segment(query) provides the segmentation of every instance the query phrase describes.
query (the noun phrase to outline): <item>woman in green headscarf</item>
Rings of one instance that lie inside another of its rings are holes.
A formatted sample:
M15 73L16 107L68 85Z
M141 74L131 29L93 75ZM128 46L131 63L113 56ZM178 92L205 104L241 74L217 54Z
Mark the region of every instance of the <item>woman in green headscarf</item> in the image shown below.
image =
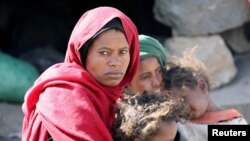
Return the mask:
M159 41L152 37L145 35L139 35L140 49L140 63L138 72L137 72L132 81L128 86L126 90L127 90L128 93L133 93L133 94L137 93L141 93L146 90L147 91L159 92L163 87L162 80L163 80L162 73L165 71L166 67L167 57L165 48L162 45Z

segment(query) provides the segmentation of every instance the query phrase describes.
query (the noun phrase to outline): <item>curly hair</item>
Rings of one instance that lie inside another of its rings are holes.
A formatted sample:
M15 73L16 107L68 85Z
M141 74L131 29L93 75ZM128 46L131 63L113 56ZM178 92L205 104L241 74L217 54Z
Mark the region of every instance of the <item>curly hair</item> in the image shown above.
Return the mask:
M190 88L195 88L197 85L199 80L203 80L207 86L209 92L211 86L210 85L209 76L206 69L205 65L200 61L194 57L194 52L195 52L197 48L195 47L185 51L182 58L174 57L173 56L171 60L167 65L167 70L163 75L166 90L171 90L175 88L177 88L178 89L184 87L182 86L186 86Z
M156 135L159 130L159 123L163 121L181 121L181 119L189 119L189 110L179 98L168 95L166 91L165 91L160 94L156 94L147 92L133 96L129 96L117 102L119 107L116 113L116 120L114 124L112 132L114 141L134 141L135 138L138 138L144 141L148 141L149 140Z

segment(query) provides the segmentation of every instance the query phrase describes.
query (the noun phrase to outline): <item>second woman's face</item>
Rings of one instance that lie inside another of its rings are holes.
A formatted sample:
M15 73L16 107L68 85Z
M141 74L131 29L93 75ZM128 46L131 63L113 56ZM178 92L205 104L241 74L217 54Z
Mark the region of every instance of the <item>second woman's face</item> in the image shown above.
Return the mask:
M94 41L91 45L89 49L86 61L86 68L89 73L99 82L103 85L108 86L115 86L119 84L122 80L124 76L126 73L130 60L129 45L124 34L120 31L115 29L110 29L100 34Z
M134 92L134 93L146 91L150 91L157 92L161 90L163 85L162 84L162 70L160 65L158 61L155 57L149 57L144 59L143 58L140 62L140 66L139 69L129 86L130 91Z

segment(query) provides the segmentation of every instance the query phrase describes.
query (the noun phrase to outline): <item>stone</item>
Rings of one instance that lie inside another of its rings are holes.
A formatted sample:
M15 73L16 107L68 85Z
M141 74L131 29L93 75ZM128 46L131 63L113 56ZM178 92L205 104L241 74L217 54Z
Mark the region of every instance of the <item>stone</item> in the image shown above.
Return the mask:
M246 0L185 0L156 0L153 9L154 16L156 20L163 24L171 27L177 31L179 35L193 35L191 36L205 35L217 33L230 29L238 27L249 21L250 15L250 10L249 5Z
M182 54L186 49L191 48L198 46L197 52L196 52L195 56L204 63L211 78L211 88L214 89L222 86L227 84L234 78L237 73L237 68L235 67L234 60L232 54L225 44L223 39L219 36L217 35L213 35L215 36L192 37L174 37L166 40L164 44L169 54L169 56L182 56Z

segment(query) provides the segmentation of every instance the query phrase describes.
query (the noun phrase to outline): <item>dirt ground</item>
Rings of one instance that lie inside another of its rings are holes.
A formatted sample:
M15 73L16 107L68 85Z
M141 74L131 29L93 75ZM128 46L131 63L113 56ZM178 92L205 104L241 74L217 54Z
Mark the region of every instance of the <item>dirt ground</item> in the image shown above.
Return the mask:
M250 124L250 68L250 53L248 54L247 54L236 57L236 65L238 69L238 73L235 79L229 84L212 92L212 97L215 101L218 104L227 107L231 107L239 109L245 117ZM21 129L22 121L23 116L21 108L21 104L17 104L2 102L0 102L0 141L20 141L20 138L17 137L20 136Z

